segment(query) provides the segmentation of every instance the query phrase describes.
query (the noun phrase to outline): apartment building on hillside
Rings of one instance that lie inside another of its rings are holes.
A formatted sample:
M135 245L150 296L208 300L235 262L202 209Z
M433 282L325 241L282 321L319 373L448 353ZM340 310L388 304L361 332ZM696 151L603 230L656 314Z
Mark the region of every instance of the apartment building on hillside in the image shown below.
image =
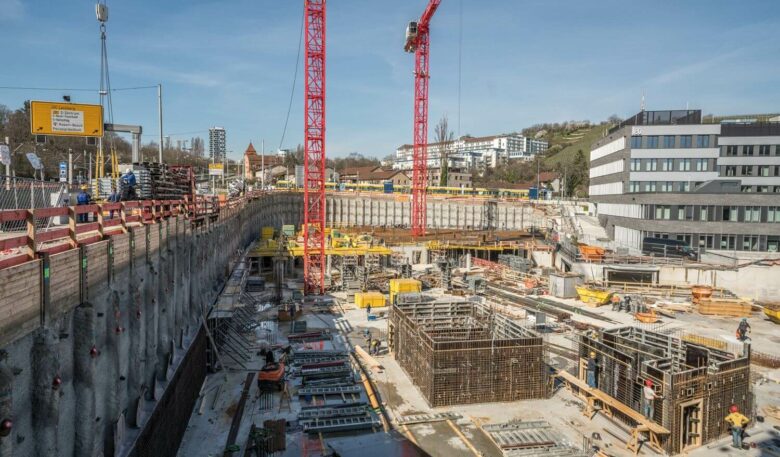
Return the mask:
M474 168L480 169L495 168L504 160L512 159L521 160L530 160L537 154L544 153L548 147L548 142L516 134L504 134L482 137L462 137L451 142L439 143L428 143L428 167L441 168L442 154L446 152L449 169L460 169L464 170ZM406 144L396 149L396 155L393 165L393 169L408 170L412 169L413 145Z
M706 250L743 251L780 251L780 122L750 122L703 124L700 110L680 110L676 111L642 111L613 128L590 149L590 199L593 211L617 245L639 250L645 237L671 238L686 241L691 247Z

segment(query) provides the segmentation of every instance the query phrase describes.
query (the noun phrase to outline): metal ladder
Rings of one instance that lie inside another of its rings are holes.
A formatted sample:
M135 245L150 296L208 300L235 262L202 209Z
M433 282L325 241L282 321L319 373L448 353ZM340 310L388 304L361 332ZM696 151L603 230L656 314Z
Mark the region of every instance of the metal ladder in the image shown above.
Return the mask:
M362 391L362 387L358 385L354 385L350 386L324 387L305 387L298 389L298 396L309 395L331 395L354 394L360 394Z
M336 418L314 419L299 421L299 423L303 428L304 432L327 432L353 430L371 428L380 424L377 418L369 412L361 416L343 417Z

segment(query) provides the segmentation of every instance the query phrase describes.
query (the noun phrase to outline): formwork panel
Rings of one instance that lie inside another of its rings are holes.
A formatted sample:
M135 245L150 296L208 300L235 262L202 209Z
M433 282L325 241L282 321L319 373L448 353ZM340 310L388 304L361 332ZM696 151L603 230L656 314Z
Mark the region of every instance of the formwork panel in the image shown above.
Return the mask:
M136 261L143 261L146 256L147 243L146 238L146 226L139 227L134 227L131 229L132 233L132 238L134 257Z
M474 403L510 401L546 397L546 388L542 338L504 317L492 314L486 307L467 302L394 305L391 312L392 336L395 357L432 407ZM508 330L513 334L526 336L522 338L512 338L504 333Z
M102 241L97 243L91 244L85 247L86 262L87 266L86 273L88 289L94 289L107 281L108 275L108 241Z
M128 266L130 258L130 234L120 234L118 235L114 235L110 238L113 240L113 267L115 270L119 270Z
M598 374L598 389L641 413L643 383L652 379L657 394L662 397L655 402L653 420L670 431L670 435L661 437L661 444L668 453L673 454L687 451L728 435L728 426L723 420L732 404L736 404L742 411L752 411L749 354L739 354L737 350L729 352L699 344L692 339L679 338L634 327L625 327L602 332L599 339L583 335L579 342L579 353L582 367L592 351L597 354ZM691 407L698 408L698 418L693 418L700 433L688 433L691 418L684 419L683 410ZM616 418L628 423L630 419L623 417L617 412L613 412ZM580 368L575 375L584 378L584 369Z
M50 256L50 294L51 308L54 313L58 315L66 312L78 306L80 302L80 270L81 266L79 260L80 255L79 250L74 249Z
M40 326L41 322L41 260L34 260L0 271L0 346L5 346Z

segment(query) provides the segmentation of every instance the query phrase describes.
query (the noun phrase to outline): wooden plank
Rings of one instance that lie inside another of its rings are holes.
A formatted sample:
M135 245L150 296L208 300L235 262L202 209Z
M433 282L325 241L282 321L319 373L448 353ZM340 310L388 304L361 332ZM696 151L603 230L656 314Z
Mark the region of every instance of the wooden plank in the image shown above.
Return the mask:
M43 249L39 249L39 253L48 253L51 255L61 253L72 249L69 241L62 243L56 245L47 247Z
M68 207L52 207L48 208L39 208L34 210L34 214L35 218L41 218L61 216L67 216L69 212Z
M96 222L91 222L87 223L82 223L77 225L76 228L76 233L79 234L88 232L93 231L97 231L99 228L99 224Z
M134 234L134 253L136 259L143 259L146 255L146 248L145 227L136 227L132 229Z
M28 286L24 293L0 296L0 345L4 346L26 335L41 325L41 308L42 304L40 286L41 275L40 270L41 260L34 260L21 265L0 271L0 283L6 284L10 281L22 283Z
M91 288L99 283L107 281L108 259L107 247L108 241L101 241L85 247L85 253L87 257L87 285Z
M79 250L70 250L63 253L51 255L50 260L50 297L52 308L56 315L76 307L79 303L80 299L80 277Z
M63 228L50 229L46 231L38 231L36 234L36 242L40 243L62 238L69 238L69 227L61 227Z
M26 246L28 241L28 236L26 234L0 240L0 251L8 250L24 246Z
M27 216L27 210L4 210L0 212L0 222L4 222L19 221L25 220Z
M596 398L603 403L617 410L622 414L626 415L638 424L647 428L651 431L657 434L670 434L669 430L654 422L647 419L640 413L627 406L616 399L597 389L590 388L585 382L565 371L559 371L557 374L567 382L576 386L588 394Z
M122 234L111 236L114 243L113 261L115 270L125 267L129 262L130 257L129 234Z

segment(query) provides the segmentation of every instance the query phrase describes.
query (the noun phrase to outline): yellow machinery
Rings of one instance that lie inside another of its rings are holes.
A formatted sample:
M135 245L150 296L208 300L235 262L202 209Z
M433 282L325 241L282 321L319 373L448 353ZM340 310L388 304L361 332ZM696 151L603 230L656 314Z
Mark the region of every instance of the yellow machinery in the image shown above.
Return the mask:
M413 279L403 278L398 278L389 280L389 289L390 303L395 303L395 298L397 294L404 293L421 292L421 288L422 286L421 281Z
M373 291L371 292L355 293L355 303L356 307L361 308L367 308L369 305L373 308L386 307L386 300L385 295L379 292Z

